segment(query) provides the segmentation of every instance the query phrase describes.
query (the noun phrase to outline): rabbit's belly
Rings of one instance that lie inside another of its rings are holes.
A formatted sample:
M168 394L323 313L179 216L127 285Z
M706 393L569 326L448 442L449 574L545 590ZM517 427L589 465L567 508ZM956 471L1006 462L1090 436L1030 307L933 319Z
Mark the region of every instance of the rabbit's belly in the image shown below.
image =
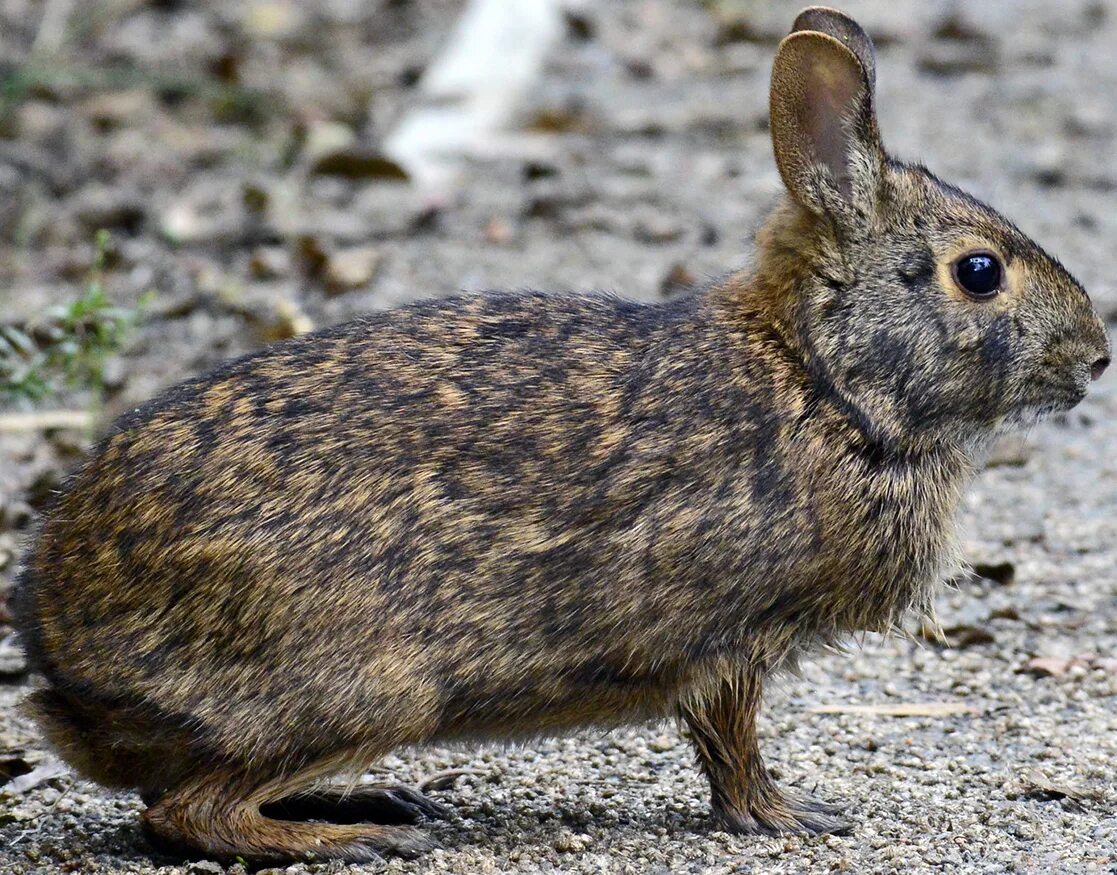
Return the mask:
M564 733L587 727L609 728L663 718L669 715L682 687L678 683L640 687L601 684L590 686L539 678L528 689L521 681L503 688L498 684L460 691L460 696L449 700L433 739L484 738L503 740Z

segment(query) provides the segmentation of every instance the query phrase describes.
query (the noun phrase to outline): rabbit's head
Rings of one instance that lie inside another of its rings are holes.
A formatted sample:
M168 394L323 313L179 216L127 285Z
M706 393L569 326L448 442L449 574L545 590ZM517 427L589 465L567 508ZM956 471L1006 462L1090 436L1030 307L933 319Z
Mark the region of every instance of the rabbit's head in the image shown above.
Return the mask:
M784 335L800 352L814 380L877 438L906 448L937 443L970 444L1001 428L1075 406L1109 361L1107 331L1082 287L1058 262L997 212L920 167L897 162L882 149L874 108L875 57L871 40L855 22L833 10L814 7L803 12L779 47L771 80L771 129L778 168L790 195L762 232L760 283L769 287Z

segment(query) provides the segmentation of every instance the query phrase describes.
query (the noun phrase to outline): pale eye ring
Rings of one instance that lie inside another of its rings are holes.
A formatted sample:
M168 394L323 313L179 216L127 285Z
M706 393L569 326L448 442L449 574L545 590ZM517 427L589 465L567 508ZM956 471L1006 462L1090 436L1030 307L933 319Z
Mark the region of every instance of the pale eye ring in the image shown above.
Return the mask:
M965 254L955 261L953 268L953 279L965 293L976 300L989 300L997 296L1001 290L1004 274L1003 266L997 256L991 252L983 250Z

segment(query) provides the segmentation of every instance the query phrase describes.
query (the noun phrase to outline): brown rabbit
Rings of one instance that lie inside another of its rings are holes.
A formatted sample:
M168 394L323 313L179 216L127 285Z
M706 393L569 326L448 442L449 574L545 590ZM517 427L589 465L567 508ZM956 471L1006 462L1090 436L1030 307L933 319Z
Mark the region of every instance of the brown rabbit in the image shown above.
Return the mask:
M678 716L690 732L722 826L743 833L844 829L831 807L776 788L759 754L755 723L765 677L789 667L808 649L860 630L890 630L908 611L929 609L936 582L957 563L952 522L960 496L992 438L1004 428L1076 405L1109 361L1107 334L1081 286L1050 256L989 207L882 150L874 110L873 44L854 22L834 10L808 8L778 49L772 78L771 117L775 158L789 194L760 232L756 265L676 301L649 306L606 297L491 295L416 304L273 346L176 387L117 422L48 513L18 586L22 636L46 685L31 698L46 735L80 772L110 787L138 788L148 806L142 820L158 840L209 855L269 860L308 856L360 861L385 851L415 853L429 842L411 822L443 809L406 787L368 788L344 799L313 788L321 777L364 767L396 747L456 739L519 738Z

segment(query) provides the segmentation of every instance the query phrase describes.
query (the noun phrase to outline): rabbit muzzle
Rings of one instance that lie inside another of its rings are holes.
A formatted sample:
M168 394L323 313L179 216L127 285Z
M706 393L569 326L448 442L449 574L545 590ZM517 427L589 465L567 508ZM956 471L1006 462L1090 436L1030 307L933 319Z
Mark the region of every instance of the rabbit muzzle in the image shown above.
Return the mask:
M1086 344L1080 339L1067 339L1052 345L1043 362L1043 377L1034 384L1035 393L1046 397L1029 399L1042 405L1051 405L1052 412L1070 410L1084 399L1092 382L1100 378L1110 361L1110 349L1108 340L1102 332L1101 338Z

